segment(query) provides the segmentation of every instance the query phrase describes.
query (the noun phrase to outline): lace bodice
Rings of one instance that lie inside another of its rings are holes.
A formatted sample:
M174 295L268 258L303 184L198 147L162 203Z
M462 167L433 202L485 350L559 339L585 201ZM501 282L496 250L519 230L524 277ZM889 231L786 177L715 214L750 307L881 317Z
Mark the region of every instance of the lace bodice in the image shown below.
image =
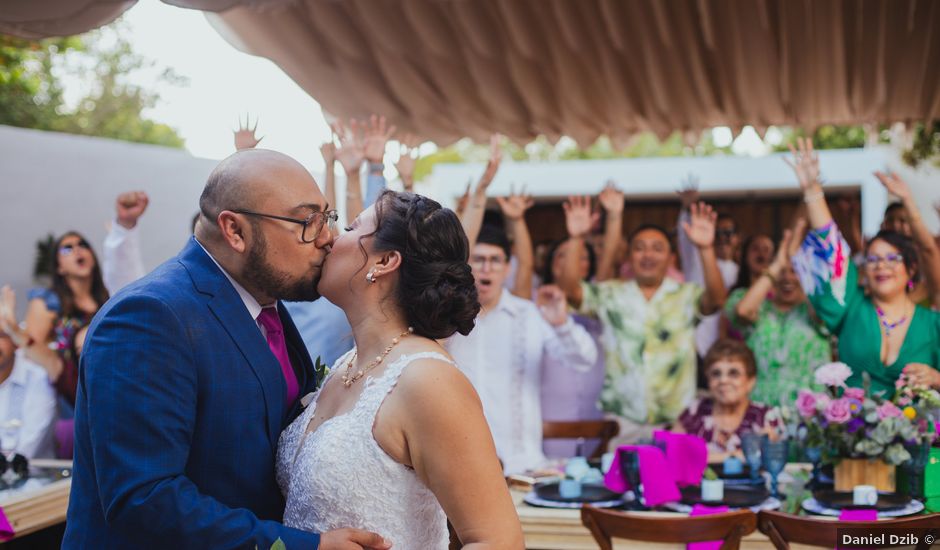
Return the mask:
M445 514L433 493L418 479L413 470L393 460L375 441L372 430L375 417L386 396L392 391L405 367L415 360L429 358L451 362L439 353L425 352L400 356L380 376L365 378L365 387L352 410L324 421L313 433L305 434L316 407L319 391L304 411L281 435L277 456L277 480L286 499L284 525L317 533L340 528L358 528L377 532L391 541L396 550L419 550L446 549L449 541ZM333 373L351 357L351 351L335 362Z

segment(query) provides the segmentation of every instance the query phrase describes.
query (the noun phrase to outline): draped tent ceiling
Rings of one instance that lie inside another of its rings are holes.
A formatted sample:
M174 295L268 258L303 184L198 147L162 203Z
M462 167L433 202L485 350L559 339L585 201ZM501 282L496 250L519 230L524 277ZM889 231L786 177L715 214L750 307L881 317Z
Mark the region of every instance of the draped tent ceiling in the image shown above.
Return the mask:
M621 144L644 129L665 137L674 130L695 131L715 126L766 126L914 122L940 118L940 2L931 0L206 0L162 0L168 4L214 12L209 18L218 31L238 49L273 60L333 116L345 118L383 113L400 128L443 145L467 135L479 141L495 130L521 142L543 133L552 141L566 134L585 146L604 134ZM134 4L134 0L4 0L0 5L0 32L33 38L78 33L108 23Z

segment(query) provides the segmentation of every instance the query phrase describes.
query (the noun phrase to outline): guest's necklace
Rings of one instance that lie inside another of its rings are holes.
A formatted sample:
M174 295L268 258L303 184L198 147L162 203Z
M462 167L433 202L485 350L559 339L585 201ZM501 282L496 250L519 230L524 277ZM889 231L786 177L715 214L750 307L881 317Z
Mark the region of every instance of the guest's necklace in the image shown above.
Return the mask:
M413 332L413 327L409 327L406 331L392 339L392 343L385 348L382 354L378 356L365 367L360 369L350 377L350 373L357 358L357 353L354 353L351 359L346 365L346 370L342 377L342 380L345 388L349 388L356 382L364 376L364 374L381 364L394 347L405 337Z
M880 306L876 306L876 312L883 328L886 336L891 334L891 331L907 321L907 315L902 315L896 322L891 322L888 320L884 311Z

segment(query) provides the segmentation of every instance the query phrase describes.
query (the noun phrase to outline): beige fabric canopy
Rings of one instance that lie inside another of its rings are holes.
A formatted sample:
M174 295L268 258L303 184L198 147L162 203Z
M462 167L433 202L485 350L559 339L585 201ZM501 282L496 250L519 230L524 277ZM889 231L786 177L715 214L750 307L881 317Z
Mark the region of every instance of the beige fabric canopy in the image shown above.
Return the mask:
M766 127L773 124L802 125L908 122L940 118L940 1L929 0L163 0L171 4L218 12L209 18L222 35L241 50L272 59L331 114L343 118L383 113L402 129L443 144L467 136L480 140L495 130L521 142L542 134L553 140L567 134L585 146L606 133L619 142L644 129L665 136L675 130L695 131L717 125ZM9 0L0 5L0 31L29 35L50 34L59 28L77 32L66 12L100 13L102 24L133 2L78 0Z

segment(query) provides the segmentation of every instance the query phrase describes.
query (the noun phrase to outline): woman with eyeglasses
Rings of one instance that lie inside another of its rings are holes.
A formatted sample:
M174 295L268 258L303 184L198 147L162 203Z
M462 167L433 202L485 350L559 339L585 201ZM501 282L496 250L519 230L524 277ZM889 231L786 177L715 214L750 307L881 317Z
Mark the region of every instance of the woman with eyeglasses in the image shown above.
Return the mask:
M77 232L67 232L55 242L51 268L52 282L51 288L34 289L28 294L29 302L26 318L27 355L46 369L49 378L59 393L70 404L74 406L78 379L78 358L75 345L75 336L81 329L89 324L92 318L109 297L97 257L86 239Z
M919 240L917 249L910 239L896 232L883 230L867 243L864 253L864 270L868 283L868 295L857 285L859 274L851 259L851 251L831 216L819 180L819 162L809 139L799 139L797 148L791 147L795 160L786 162L794 169L803 191L811 229L792 262L817 313L831 331L839 336L838 357L854 371L846 384L858 387L863 383L863 372L871 378L871 391L889 397L893 395L896 382L903 372L912 384L940 389L940 313L919 306L908 296L918 272L928 262L932 272L940 255L931 239ZM893 177L878 174L879 178Z

